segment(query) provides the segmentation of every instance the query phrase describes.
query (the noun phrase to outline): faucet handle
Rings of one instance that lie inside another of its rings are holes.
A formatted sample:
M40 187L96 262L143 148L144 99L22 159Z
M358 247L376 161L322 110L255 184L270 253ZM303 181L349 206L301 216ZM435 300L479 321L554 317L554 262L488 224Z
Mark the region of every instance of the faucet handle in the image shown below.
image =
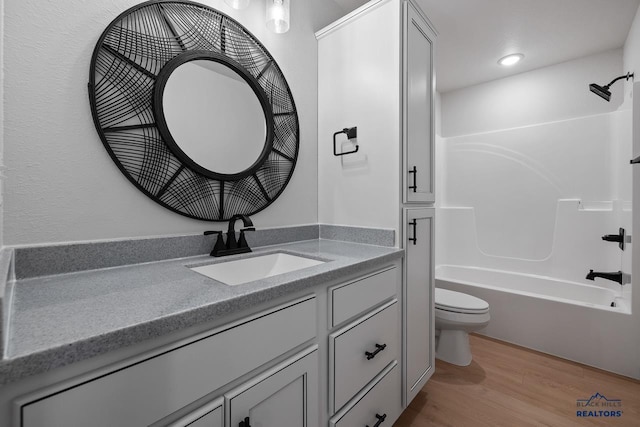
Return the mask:
M252 227L248 227L250 228L240 229L240 234L238 242L238 248L244 248L248 249L248 252L252 252L251 251L245 237L245 231L251 231L256 230Z
M216 242L211 252L210 251L210 256L218 256L218 255L220 251L225 249L224 239L223 236L223 232L221 231L205 231L204 234L205 235L217 234L217 237Z

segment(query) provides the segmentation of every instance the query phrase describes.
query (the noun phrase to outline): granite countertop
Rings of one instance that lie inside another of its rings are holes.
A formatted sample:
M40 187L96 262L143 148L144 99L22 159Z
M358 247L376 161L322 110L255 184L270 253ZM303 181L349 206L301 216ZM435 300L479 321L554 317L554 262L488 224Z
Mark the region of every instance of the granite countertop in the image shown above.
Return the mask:
M15 283L7 335L7 346L4 357L0 362L0 384L10 383L24 377L73 363L231 314L286 295L369 269L402 257L403 249L320 239L262 247L249 254L214 259L208 256L200 256L20 280ZM320 265L235 286L229 286L189 270L187 266L202 265L273 252L283 252L328 261Z

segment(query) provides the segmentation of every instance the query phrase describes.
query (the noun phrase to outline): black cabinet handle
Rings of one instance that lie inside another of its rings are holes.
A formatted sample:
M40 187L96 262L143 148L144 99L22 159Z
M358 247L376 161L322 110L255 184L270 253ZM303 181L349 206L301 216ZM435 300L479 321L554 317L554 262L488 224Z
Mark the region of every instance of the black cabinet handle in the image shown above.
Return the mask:
M414 194L417 190L417 169L415 165L413 168L413 169L408 172L409 174L413 174L413 186L409 186L408 188L413 190Z
M245 417L244 421L240 421L239 426L240 427L251 427L250 424L250 419L249 417Z
M373 352L365 352L365 353L367 360L370 360L374 358L378 353L382 351L386 348L386 344L381 344L383 345L377 344L375 344L376 348L377 349Z
M417 244L417 220L415 219L408 223L413 227L413 236L412 238L408 238L408 240L413 242L413 246Z
M376 413L377 422L376 423L373 427L378 427L386 420L387 414L380 415ZM365 427L369 427L368 425Z

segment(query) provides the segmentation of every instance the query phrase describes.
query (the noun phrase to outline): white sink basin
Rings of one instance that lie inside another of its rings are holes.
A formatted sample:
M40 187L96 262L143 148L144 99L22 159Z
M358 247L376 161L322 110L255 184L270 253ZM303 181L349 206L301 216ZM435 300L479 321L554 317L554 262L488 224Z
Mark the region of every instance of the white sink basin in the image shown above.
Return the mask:
M304 257L281 253L274 253L232 261L191 268L191 270L231 286L237 285L285 273L299 270L321 264L325 262Z

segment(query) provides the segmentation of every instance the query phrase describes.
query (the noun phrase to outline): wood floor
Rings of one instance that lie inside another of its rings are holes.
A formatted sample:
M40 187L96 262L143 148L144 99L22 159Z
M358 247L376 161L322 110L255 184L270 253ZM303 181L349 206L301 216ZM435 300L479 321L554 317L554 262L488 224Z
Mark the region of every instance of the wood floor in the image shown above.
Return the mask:
M469 367L459 367L437 360L435 373L394 425L400 427L449 426L455 427L540 426L629 426L640 427L640 382L551 356L480 336L473 335L471 339L473 362ZM608 407L577 408L577 400L587 399L599 392L609 400L620 399L621 408ZM577 417L577 409L586 410L622 410L620 418L587 418Z

